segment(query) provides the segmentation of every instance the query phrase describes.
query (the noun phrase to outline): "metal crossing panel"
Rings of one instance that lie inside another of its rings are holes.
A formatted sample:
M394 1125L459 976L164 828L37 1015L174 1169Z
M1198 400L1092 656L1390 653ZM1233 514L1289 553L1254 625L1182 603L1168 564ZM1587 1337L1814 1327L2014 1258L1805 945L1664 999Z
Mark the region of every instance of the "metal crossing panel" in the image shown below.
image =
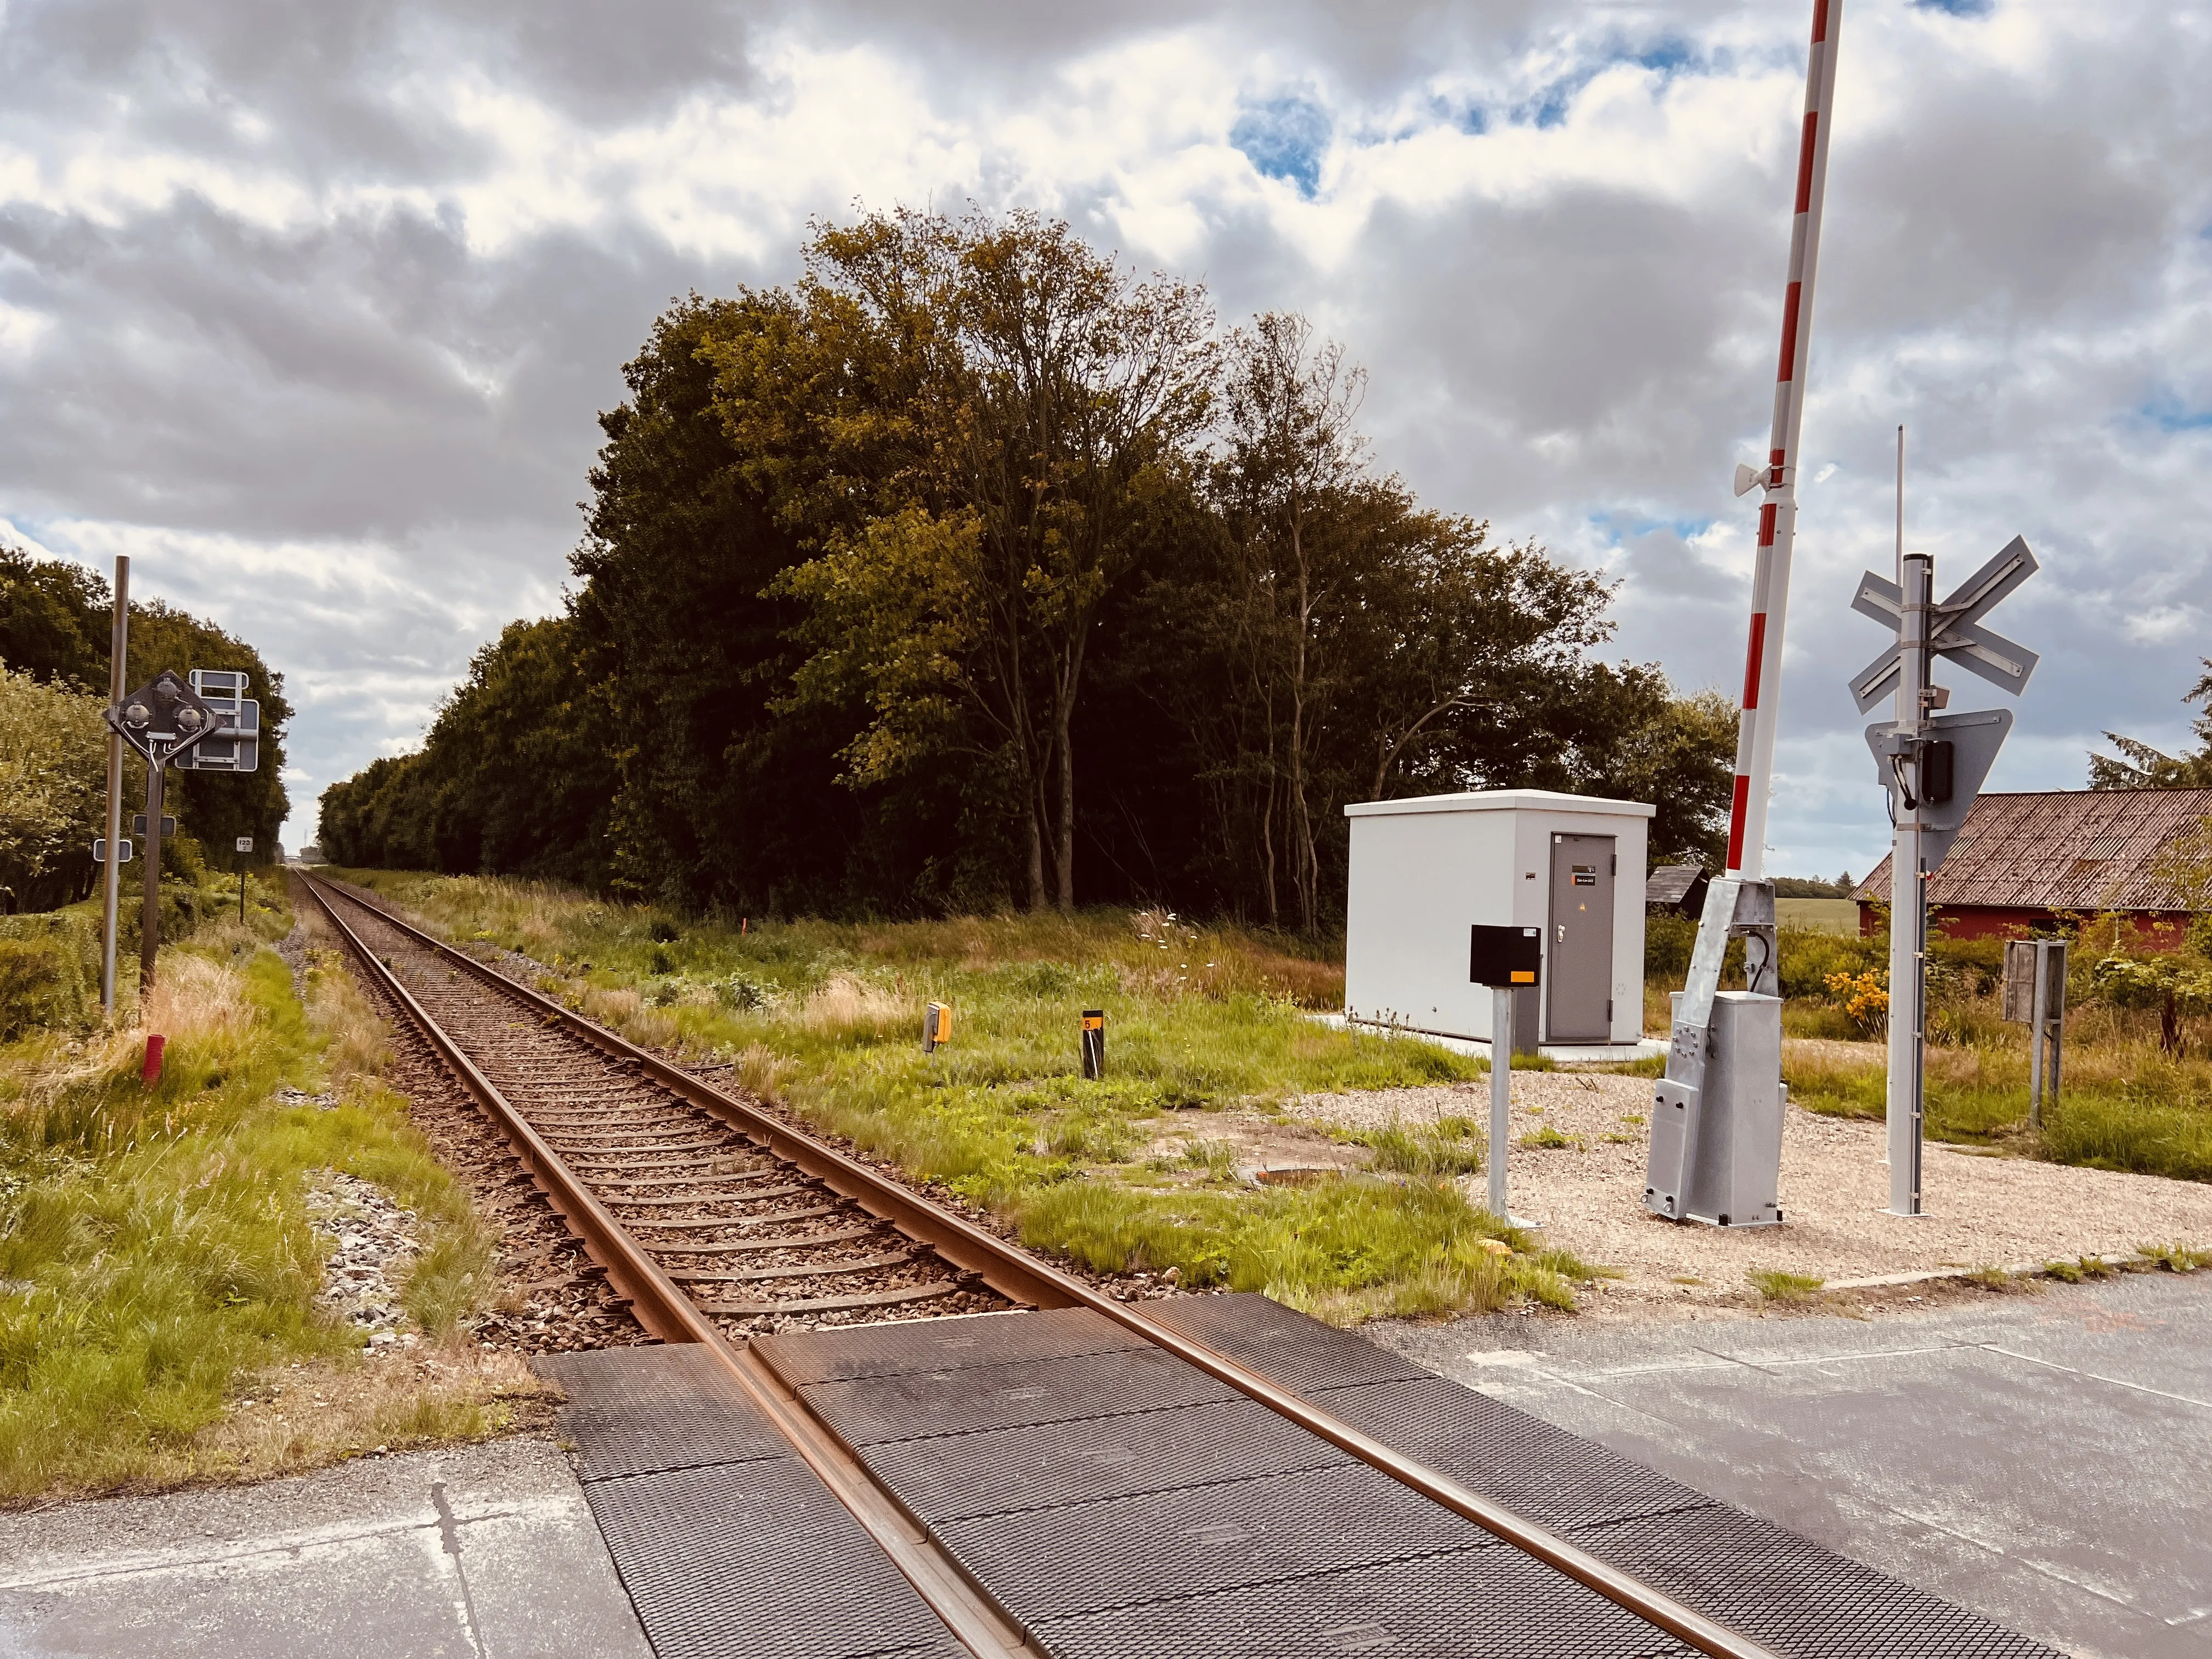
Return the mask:
M1255 1292L1178 1297L1149 1304L1145 1310L1158 1322L1267 1375L1285 1388L1301 1393L1367 1382L1428 1378L1433 1374L1403 1357L1351 1333L1333 1328Z
M1421 1559L1058 1620L1042 1632L1054 1654L1069 1659L1337 1659L1348 1655L1373 1655L1383 1659L1672 1659L1693 1650L1516 1550L1503 1547Z
M569 1394L561 1416L565 1437L573 1443L580 1479L588 1481L702 1464L789 1455L789 1444L759 1415L726 1370L704 1348L696 1344L540 1355L532 1360L533 1368Z
M532 1363L569 1395L559 1415L563 1437L573 1444L586 1498L658 1659L701 1659L742 1653L749 1659L964 1659L965 1653L859 1524L765 1420L712 1355L695 1345L639 1346L537 1358Z
M954 1318L827 1328L793 1337L757 1337L752 1347L790 1386L1027 1360L1042 1360L1149 1346L1143 1338L1091 1310L1076 1307L1015 1315L991 1313Z
M857 1446L992 1429L1097 1418L1237 1397L1234 1390L1156 1347L1051 1359L809 1384L799 1391L808 1407L830 1423L847 1443Z
M758 1347L802 1398L950 1557L1048 1654L1065 1659L1203 1659L1387 1652L1395 1659L1661 1658L1690 1651L1674 1638L1516 1548L1157 1348L1129 1346L1109 1319L1066 1310L900 1323L766 1338ZM1252 1294L1154 1301L1145 1311L1224 1354L1276 1376L1329 1413L1779 1653L1812 1659L1942 1655L1953 1659L2040 1659L2051 1650L1370 1343ZM766 1427L702 1352L645 1347L540 1361L571 1393L562 1427L577 1443L589 1500L658 1652L833 1659L937 1653L945 1634L907 1583L797 1458L763 1447Z
M870 1447L868 1466L910 1509L949 1521L1145 1493L1352 1463L1352 1458L1256 1402L1240 1397L1179 1407L921 1439Z

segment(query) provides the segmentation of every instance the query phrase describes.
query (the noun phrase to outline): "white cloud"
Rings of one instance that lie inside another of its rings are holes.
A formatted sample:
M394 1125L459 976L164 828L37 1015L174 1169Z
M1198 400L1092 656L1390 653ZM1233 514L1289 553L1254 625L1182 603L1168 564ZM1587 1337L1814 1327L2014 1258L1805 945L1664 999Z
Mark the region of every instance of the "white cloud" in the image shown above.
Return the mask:
M471 649L509 618L556 605L601 410L623 395L617 371L671 294L788 278L807 220L896 202L1041 205L1137 262L1207 279L1229 319L1265 307L1304 308L1374 370L1367 413L1381 455L1439 506L1476 513L1623 580L1621 649L1662 661L1683 684L1739 685L1753 508L1729 493L1732 465L1765 447L1808 9L1688 0L1602 13L1553 0L1516 8L1000 9L641 7L612 35L585 15L404 3L353 26L216 1L95 37L52 3L0 12L0 510L25 537L92 561L131 551L142 580L254 638L289 677L301 771L326 779L413 740ZM1846 15L1806 435L1810 466L1792 599L1773 834L1780 868L1863 866L1884 830L1843 683L1879 640L1845 605L1859 568L1889 563L1893 428L1911 428L1908 538L1954 576L2020 532L2046 563L2002 625L2047 654L1997 777L2014 786L2075 783L2098 730L2177 733L2212 588L2198 528L2212 514L2212 119L2201 101L2212 40L2193 13L2148 4L2000 4L1980 18L1873 0ZM1234 136L1249 111L1293 100L1309 151L1257 165Z

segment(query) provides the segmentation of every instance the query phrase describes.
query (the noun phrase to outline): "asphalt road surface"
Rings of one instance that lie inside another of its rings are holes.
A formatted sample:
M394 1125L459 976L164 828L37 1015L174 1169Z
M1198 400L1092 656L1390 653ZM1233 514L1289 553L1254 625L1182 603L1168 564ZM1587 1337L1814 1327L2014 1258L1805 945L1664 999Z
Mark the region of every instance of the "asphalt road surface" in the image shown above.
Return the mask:
M2075 1654L2112 1659L2203 1659L2212 1653L2212 1270L2183 1276L2152 1273L2033 1292L1960 1294L1866 1320L1826 1315L1632 1326L1522 1316L1375 1332L1421 1362L1847 1554Z

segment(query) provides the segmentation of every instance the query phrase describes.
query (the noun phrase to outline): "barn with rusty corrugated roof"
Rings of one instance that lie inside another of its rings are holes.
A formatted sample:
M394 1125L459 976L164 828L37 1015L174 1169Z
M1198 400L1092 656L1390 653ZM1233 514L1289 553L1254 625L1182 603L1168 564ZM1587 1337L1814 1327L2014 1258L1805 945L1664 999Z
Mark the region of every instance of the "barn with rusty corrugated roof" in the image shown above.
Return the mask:
M2191 901L2161 870L2178 841L2204 832L2212 812L2212 789L2079 791L1984 794L1976 801L1943 866L1929 883L1930 921L1952 939L2021 935L2072 919L2116 913L2131 918L2144 945L2178 945L2191 911ZM1862 933L1878 933L1883 922L1875 908L1890 899L1890 861L1887 858L1851 895L1859 902Z

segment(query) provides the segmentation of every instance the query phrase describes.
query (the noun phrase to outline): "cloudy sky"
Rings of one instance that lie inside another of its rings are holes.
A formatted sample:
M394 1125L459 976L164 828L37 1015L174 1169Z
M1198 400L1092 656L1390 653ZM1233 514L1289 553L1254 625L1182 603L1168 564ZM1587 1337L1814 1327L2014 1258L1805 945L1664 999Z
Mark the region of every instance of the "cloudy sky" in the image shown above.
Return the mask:
M1228 320L1270 307L1304 310L1371 368L1366 418L1380 455L1431 501L1619 578L1620 653L1662 662L1681 686L1740 686L1753 507L1730 495L1732 465L1765 448L1810 2L1068 3L841 0L723 6L671 1L0 0L0 538L95 564L131 553L136 586L204 612L260 645L298 702L288 844L307 838L323 786L414 741L472 650L512 617L556 607L602 409L620 399L619 368L671 295L787 280L808 218L900 203L1040 206L1140 266L1204 278ZM1997 625L2046 654L1992 787L2080 787L2086 750L2108 726L2179 745L2212 592L2203 536L2212 514L2212 13L2124 0L1849 0L1844 20L1770 868L1861 873L1886 845L1884 817L1844 683L1881 641L1846 605L1862 567L1889 568L1894 428L1910 428L1909 544L1936 552L1940 587L2022 532L2045 564Z

